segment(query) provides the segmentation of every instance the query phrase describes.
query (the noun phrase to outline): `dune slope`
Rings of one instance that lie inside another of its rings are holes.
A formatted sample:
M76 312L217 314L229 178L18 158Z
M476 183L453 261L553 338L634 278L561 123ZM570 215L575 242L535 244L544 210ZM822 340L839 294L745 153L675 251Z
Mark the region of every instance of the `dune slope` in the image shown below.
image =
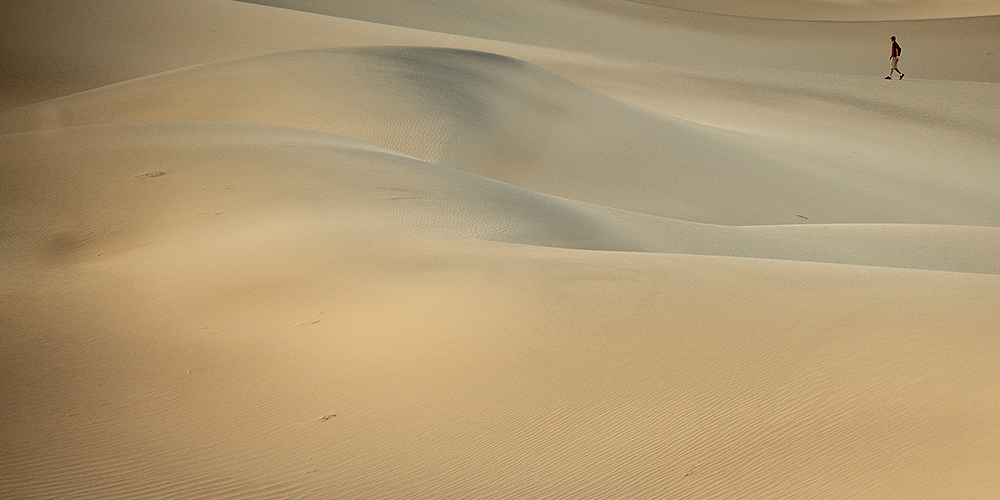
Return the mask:
M91 7L19 0L0 5L0 119L0 473L1 498L916 498L993 498L1000 489L1000 168L1000 82L989 54L998 17L884 21L901 3L858 6L799 1L794 20L757 19L781 1L748 2L738 12L717 1L694 13L680 0L651 5L617 0L466 2L368 2L173 0L98 0ZM887 30L907 36L906 80L882 81ZM988 11L991 4L910 3L911 18Z
M761 138L702 126L628 106L525 63L485 53L439 49L390 47L285 53L216 63L141 79L0 114L0 131L13 132L100 123L187 120L268 124L317 130L356 138L385 146L430 162L461 169L544 193L648 214L718 224L768 224L796 222L796 213L829 223L862 222L986 225L996 205L991 186L1000 184L1000 172L978 168L958 178L940 176L939 170L883 172L861 165L796 159L784 145L769 146ZM937 195L941 185L950 182L948 197ZM873 179L883 185L873 190Z

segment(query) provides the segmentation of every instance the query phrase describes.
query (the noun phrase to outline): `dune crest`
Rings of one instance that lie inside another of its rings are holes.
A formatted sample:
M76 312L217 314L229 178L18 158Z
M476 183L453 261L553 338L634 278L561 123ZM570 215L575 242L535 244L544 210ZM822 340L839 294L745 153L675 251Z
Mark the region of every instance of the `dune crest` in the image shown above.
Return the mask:
M640 3L662 7L728 15L778 19L848 21L917 20L1000 15L1000 2L993 0L961 0L957 1L937 0L891 0L869 1L837 0L754 0L744 1L722 0L630 0Z

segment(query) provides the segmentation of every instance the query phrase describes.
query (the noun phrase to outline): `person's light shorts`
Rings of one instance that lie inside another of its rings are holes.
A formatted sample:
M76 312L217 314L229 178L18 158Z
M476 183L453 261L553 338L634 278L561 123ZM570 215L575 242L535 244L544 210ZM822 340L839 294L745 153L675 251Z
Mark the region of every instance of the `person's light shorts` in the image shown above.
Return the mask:
M897 66L898 64L898 57L894 57L890 58L891 63L890 64L890 68L893 70L898 70Z

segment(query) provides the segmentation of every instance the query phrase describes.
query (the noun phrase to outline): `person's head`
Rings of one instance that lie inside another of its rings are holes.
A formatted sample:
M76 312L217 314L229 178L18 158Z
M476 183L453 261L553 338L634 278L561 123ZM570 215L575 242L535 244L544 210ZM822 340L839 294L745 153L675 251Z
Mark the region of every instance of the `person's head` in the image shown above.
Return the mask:
M896 37L894 36L892 36L890 37L891 41L896 41Z

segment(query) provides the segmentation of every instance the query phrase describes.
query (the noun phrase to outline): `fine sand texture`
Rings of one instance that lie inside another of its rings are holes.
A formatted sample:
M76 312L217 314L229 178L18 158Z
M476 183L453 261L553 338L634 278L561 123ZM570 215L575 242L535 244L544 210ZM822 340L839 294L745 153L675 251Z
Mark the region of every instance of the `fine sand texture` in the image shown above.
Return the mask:
M311 0L98 0L72 3L11 0L0 7L0 498L343 498L996 499L1000 484L1000 1L583 0L353 1ZM904 48L899 64L906 78L886 81L891 34Z

